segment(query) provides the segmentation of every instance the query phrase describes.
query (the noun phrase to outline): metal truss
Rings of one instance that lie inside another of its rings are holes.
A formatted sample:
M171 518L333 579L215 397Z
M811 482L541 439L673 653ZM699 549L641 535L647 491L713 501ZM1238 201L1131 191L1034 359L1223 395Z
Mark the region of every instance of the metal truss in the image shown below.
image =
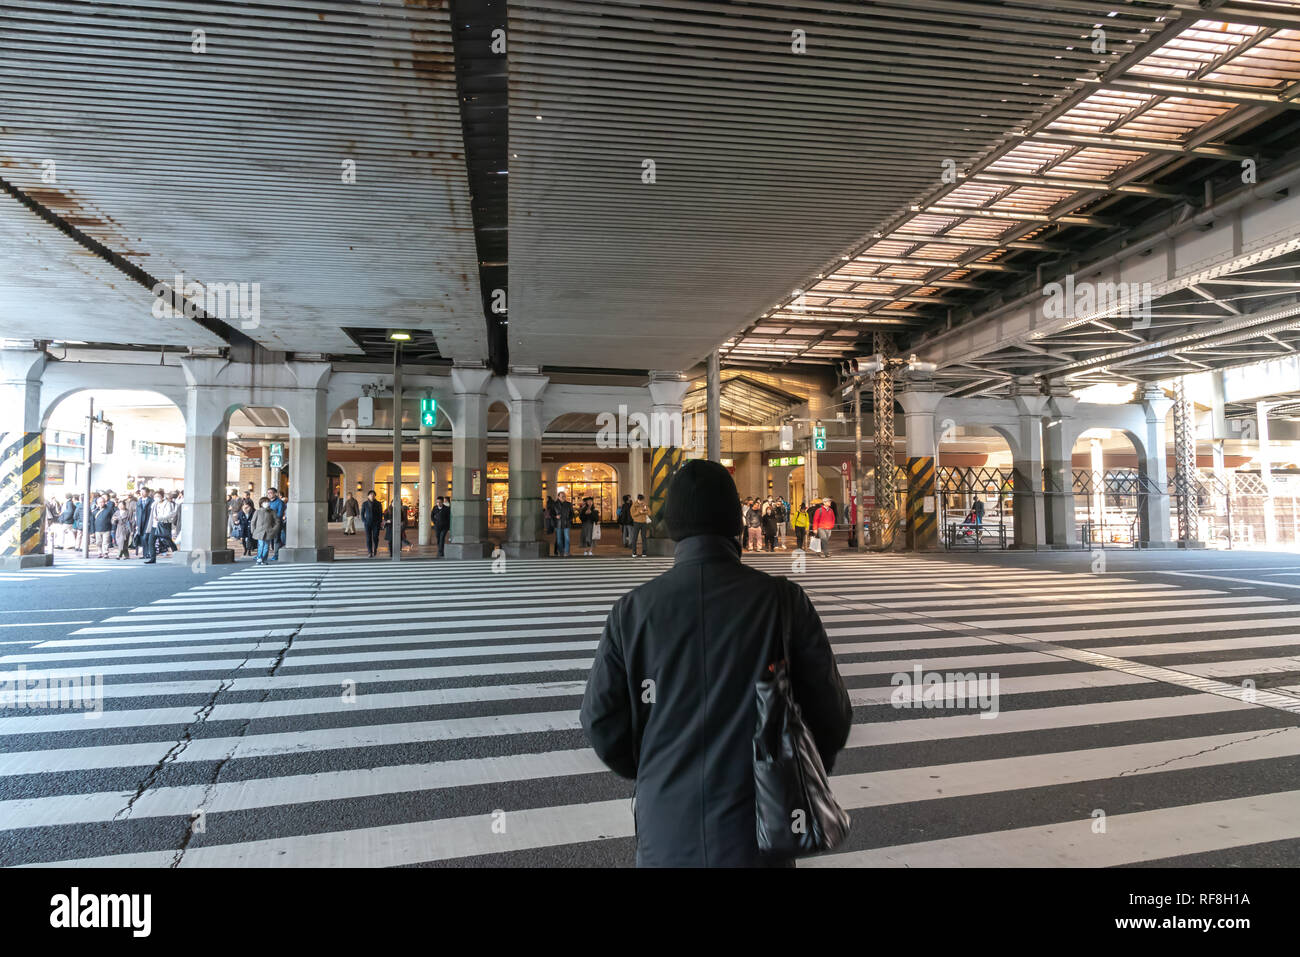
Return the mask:
M884 550L892 549L895 543L897 520L897 495L899 486L894 458L895 431L894 426L894 369L898 363L894 353L893 337L878 331L873 338L874 352L883 360L883 367L873 375L873 431L875 475L875 505L871 527L872 548Z
M1186 544L1197 539L1196 496L1194 486L1196 473L1194 409L1187 394L1185 376L1179 376L1174 379L1174 445L1175 465L1173 481L1178 528L1178 540Z
M728 360L761 355L770 362L812 362L861 352L867 337L883 324L922 320L931 338L982 318L1005 303L1000 301L1017 277L1026 277L1021 289L1041 288L1046 268L1065 273L1094 256L1100 244L1122 249L1135 233L1160 218L1174 224L1213 204L1207 187L1204 207L1193 207L1180 179L1166 175L1199 162L1195 183L1239 178L1242 163L1263 162L1256 149L1225 143L1300 106L1300 57L1285 13L1270 19L1235 5L1204 4L1160 15L1158 27L1054 107L1017 129L969 166L963 165L902 213L871 231L849 254L795 283L798 288L726 345ZM1015 347L984 377L947 376L958 389L980 382L983 391L1002 382L1002 373L1035 374L1061 357ZM781 326L792 322L782 343Z

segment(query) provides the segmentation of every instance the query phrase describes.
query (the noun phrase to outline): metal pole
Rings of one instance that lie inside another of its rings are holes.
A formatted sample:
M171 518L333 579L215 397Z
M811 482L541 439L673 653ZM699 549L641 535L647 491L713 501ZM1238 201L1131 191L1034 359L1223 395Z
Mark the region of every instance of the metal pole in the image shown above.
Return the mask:
M861 398L861 379L854 375L853 410L855 427L854 442L854 450L855 460L853 480L854 484L854 526L852 532L852 540L860 547L865 547L866 543L861 541L860 531L864 514L864 507L862 447Z
M400 343L395 341L393 359L393 445L392 449L393 469L393 476L390 488L390 506L392 513L391 533L392 537L392 551L391 560L400 562L402 525L400 488L402 471L402 389L400 349Z
M720 358L718 350L714 350L708 355L707 377L707 456L710 461L721 462L720 385Z
M89 411L86 438L84 492L82 530L82 557L88 559L90 551L91 499L91 475L93 455L94 403L92 396L89 400Z

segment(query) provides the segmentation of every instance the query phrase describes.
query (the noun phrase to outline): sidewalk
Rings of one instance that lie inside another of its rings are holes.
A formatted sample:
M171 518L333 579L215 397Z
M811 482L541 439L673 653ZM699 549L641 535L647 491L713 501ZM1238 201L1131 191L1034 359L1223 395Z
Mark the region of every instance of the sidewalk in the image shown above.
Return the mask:
M343 535L341 523L329 523L328 544L335 548L335 560L354 559L366 560L364 529L358 524L357 535ZM630 556L630 550L621 545L621 530L616 526L602 527L602 537L594 546L594 555L600 557ZM435 558L437 553L436 545L421 546L417 544L418 534L417 529L409 528L406 533L407 539L413 545L402 549L402 558ZM585 557L581 545L581 530L576 525L570 536L570 557ZM488 536L495 546L502 544L506 534L504 529L491 529ZM379 545L379 558L385 560L389 558L388 541L381 537ZM784 541L787 552L794 548L794 535L789 535ZM554 534L543 539L553 548Z

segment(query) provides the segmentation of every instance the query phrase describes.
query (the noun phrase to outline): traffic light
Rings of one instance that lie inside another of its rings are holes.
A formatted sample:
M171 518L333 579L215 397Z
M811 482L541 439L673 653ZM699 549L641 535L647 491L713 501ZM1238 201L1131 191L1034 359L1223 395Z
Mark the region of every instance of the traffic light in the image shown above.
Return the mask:
M436 422L437 403L435 398L430 395L424 395L421 400L421 406L420 421L422 426L431 428L435 426Z
M814 427L814 448L818 451L824 451L826 448L826 438L825 427L819 424Z

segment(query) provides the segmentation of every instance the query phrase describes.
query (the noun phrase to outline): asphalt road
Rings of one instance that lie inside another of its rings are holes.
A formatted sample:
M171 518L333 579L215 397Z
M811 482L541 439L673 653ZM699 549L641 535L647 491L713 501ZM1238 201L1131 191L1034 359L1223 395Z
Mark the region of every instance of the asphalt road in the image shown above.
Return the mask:
M0 711L0 864L82 862L138 866L265 864L428 866L626 866L633 860L629 783L600 768L575 720L585 676L605 613L615 597L666 567L666 559L577 558L508 564L413 561L257 568L141 566L74 570L75 562L0 583L0 672L60 670L101 680L103 715L16 707ZM834 784L855 825L845 847L809 865L1300 865L1300 558L1285 553L1106 551L1104 568L1085 552L862 556L842 550L795 567L789 554L747 558L806 587L823 618L855 705L855 731L836 765ZM928 672L977 673L1000 681L993 721L951 699L936 707L899 707L892 682L918 665Z

